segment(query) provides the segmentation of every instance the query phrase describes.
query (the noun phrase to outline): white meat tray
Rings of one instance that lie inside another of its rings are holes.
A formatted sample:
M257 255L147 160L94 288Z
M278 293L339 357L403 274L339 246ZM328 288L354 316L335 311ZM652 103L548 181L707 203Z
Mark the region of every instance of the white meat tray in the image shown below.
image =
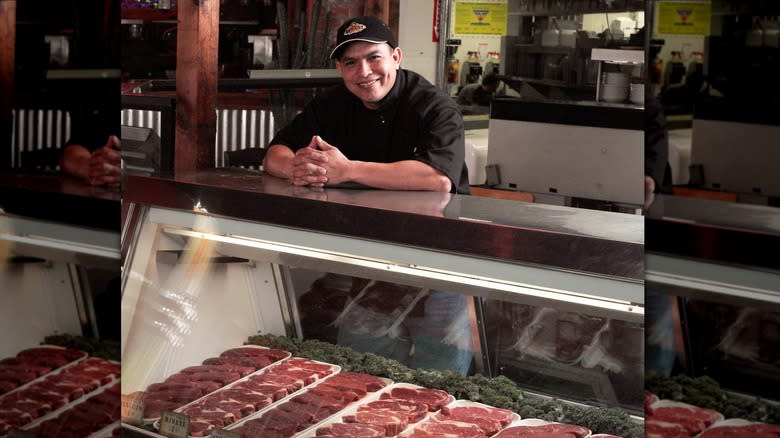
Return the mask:
M115 422L110 424L90 435L85 438L111 438L113 430L122 426L120 421Z
M238 382L246 379L251 376L259 374L271 367L278 364L291 357L291 353L287 352L287 356L263 368L261 368L250 374L239 379L202 396L200 398L181 406L174 411L178 412L179 409L181 409L193 403L214 393L227 388ZM159 430L158 424L159 424L160 417L148 417L143 419L143 425L153 424L155 428ZM237 348L248 348L271 349L267 347L256 345L249 344L236 347L227 348L222 352ZM170 375L179 373L182 370L178 370ZM203 364L202 363L193 365L194 366Z
M248 380L250 377L274 371L272 370L285 362L290 356L286 358L270 365L212 392L201 397L174 410L174 412L180 413L188 407L200 401L232 387L243 381ZM237 427L245 422L258 417L269 410L283 403L293 397L305 391L307 386L272 403L258 411L252 414L240 419L226 427L225 430ZM311 360L311 362L324 365L329 365L333 371L330 375L316 381L312 385L319 383L340 372L341 368L340 366L319 361ZM160 430L160 420L159 418L154 421L154 429ZM194 438L202 438L200 437L191 437Z
M550 424L563 424L563 423L547 421L540 419L531 418L527 419L521 419L511 423L502 430L503 431L516 426L540 426ZM584 438L592 438L592 431L589 430L587 434ZM495 437L499 437L501 433L500 432L492 436Z
M91 397L106 391L108 388L117 383L119 379L113 376L110 381L100 386L94 390L66 404L59 408L33 420L20 428L22 430L29 430L34 428L44 422L55 418L64 412L85 401ZM114 363L119 363L115 361L108 361ZM61 370L66 368L64 366Z
M359 407L376 400L380 399L382 394L387 392L394 388L402 385L407 386L414 386L402 383L394 383L389 379L381 378L382 380L387 382L389 384L378 391L368 395L362 399L353 402L340 411L300 432L292 436L292 438L308 438L317 436L316 433L317 429L329 424L343 422L342 417L356 413Z
M471 406L476 407L480 407L490 409L498 409L495 407L480 403L467 400L454 400L446 405L447 408L462 407L467 407ZM433 413L426 419L409 427L398 436L403 437L410 435L414 431L415 427L429 421L439 421L440 411ZM521 419L520 416L513 412L512 418L507 426Z
M19 391L45 379L47 377L58 373L65 369L74 365L88 357L88 353L77 349L70 348L72 350L79 351L83 353L81 357L49 372L40 376L1 395L0 396L0 400L9 395ZM30 349L37 348L48 348L65 350L69 348L53 345L43 344L45 345L39 345L27 348L19 351L20 352ZM17 356L12 356L9 359Z

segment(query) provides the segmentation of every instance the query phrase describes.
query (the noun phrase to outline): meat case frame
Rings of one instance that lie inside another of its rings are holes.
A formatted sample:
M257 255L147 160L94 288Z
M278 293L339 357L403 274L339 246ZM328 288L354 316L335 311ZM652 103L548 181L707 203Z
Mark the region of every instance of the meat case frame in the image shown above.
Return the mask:
M646 283L648 291L673 297L678 303L685 354L682 367L691 376L709 375L719 381L725 390L738 395L776 399L777 368L760 360L744 360L744 352L734 350L720 356L706 353L712 345L709 338L725 335L739 332L741 318L736 319L727 331L721 331L720 324L728 320L728 313L715 313L728 308L746 314L741 316L758 320L756 310L765 315L775 314L774 320L767 322L767 331L776 326L780 311L780 260L775 256L780 240L780 209L771 206L720 201L667 195L659 195L649 210L646 223L648 239L646 259ZM708 307L714 316L701 327L696 306ZM737 336L738 343L743 347L764 336L760 330L750 339ZM719 344L715 350L729 351L726 344Z
M406 192L349 188L313 188L293 186L288 182L248 169L226 168L179 173L174 176L128 176L123 199L128 205L122 233L123 275L122 318L122 394L134 393L182 368L244 343L251 334L262 333L300 338L303 333L290 270L305 269L404 284L425 289L447 290L468 297L476 370L489 374L491 357L487 352L483 301L491 300L545 306L563 311L582 312L642 325L644 316L644 221L642 216L432 192ZM125 432L153 436L159 435L130 425Z

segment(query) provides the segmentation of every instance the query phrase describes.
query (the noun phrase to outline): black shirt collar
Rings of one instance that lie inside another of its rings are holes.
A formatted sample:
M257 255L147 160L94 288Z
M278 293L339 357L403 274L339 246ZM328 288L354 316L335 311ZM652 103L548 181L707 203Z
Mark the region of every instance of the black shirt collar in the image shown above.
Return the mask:
M405 87L406 79L405 71L399 68L397 71L395 83L386 96L378 103L378 108L373 111L384 112L395 107L400 98L402 91Z

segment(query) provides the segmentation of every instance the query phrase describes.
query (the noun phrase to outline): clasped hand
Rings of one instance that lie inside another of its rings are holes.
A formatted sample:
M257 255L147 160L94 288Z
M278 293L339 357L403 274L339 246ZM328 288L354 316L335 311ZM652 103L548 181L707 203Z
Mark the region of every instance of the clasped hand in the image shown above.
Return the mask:
M346 181L350 166L350 162L341 152L338 148L327 143L320 136L314 135L307 147L297 150L292 161L292 184L299 186L305 186L322 187L327 184L335 184Z
M89 160L89 166L88 175L89 183L94 186L105 185L119 185L121 176L121 167L120 140L115 136L110 136L104 146L91 153Z

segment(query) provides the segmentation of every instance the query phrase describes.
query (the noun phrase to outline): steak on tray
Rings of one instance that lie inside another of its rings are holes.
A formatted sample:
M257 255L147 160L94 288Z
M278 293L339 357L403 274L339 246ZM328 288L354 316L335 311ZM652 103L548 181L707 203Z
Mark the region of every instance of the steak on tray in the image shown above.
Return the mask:
M316 437L335 437L366 438L378 438L385 437L385 428L376 425L356 423L333 423L319 427L316 431Z
M527 437L553 437L584 438L590 434L590 430L584 427L576 425L559 423L551 423L542 425L521 425L508 427L496 435L496 438Z
M445 391L437 389L427 388L396 387L381 395L380 399L392 398L424 403L428 406L428 410L432 412L440 409L452 400L452 396Z

